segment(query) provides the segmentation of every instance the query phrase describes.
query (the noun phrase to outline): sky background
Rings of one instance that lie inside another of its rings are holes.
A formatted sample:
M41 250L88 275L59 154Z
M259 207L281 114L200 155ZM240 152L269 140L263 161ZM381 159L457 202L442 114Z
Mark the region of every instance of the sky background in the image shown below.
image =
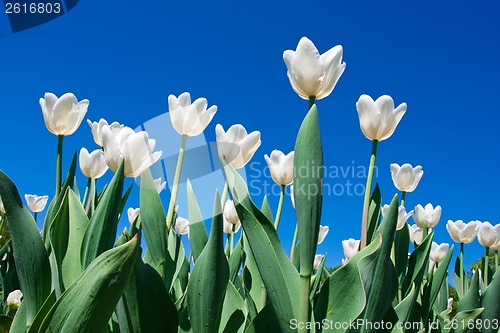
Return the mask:
M10 32L6 15L0 12L0 83L1 147L0 168L14 180L21 193L47 194L52 198L54 192L56 137L45 128L38 100L47 90L58 95L74 92L78 99L89 98L90 104L86 119L116 121L135 128L167 112L167 95L189 91L193 98L206 97L210 106L216 104L219 110L204 134L208 142L215 141L215 126L218 122L226 128L240 122L250 131L260 130L262 144L253 159L256 170L247 169L247 177L254 177L265 167L264 156L276 148L286 152L293 150L296 134L307 109L307 102L298 97L289 84L282 56L284 50L294 49L302 36L308 36L322 53L339 44L343 46L346 69L332 94L318 103L325 167L341 171L368 167L371 144L360 131L355 104L361 94L368 94L374 98L387 93L394 98L396 105L406 101L408 110L393 136L379 145L376 174L386 204L396 192L390 176L389 163L423 165L424 175L416 191L407 195L406 208L429 202L444 208L435 236L435 241L452 243L444 225L448 219L478 220L498 223L500 146L498 106L495 101L500 87L500 37L499 4L495 1L464 2L406 1L319 1L314 3L253 1L120 1L82 1L72 11L46 24L15 34ZM338 193L348 183L365 185L365 178L351 175L326 178L325 183L338 191L324 196L322 225L330 226L330 232L317 253L328 253L327 266L339 265L342 257L341 241L351 237L359 239L363 196ZM96 150L89 127L83 122L78 131L64 140L64 174L69 166L71 154L83 147ZM295 223L294 211L287 197L279 233L288 254ZM483 254L484 249L476 242L466 248L466 259L469 263ZM138 187L134 187L128 207L138 205ZM269 200L275 211L279 196L270 194ZM164 143L177 152L179 139ZM79 172L79 186L84 187L86 180ZM167 207L168 190L160 194ZM262 194L253 197L260 206ZM207 191L195 187L196 194ZM124 219L119 231L129 223Z

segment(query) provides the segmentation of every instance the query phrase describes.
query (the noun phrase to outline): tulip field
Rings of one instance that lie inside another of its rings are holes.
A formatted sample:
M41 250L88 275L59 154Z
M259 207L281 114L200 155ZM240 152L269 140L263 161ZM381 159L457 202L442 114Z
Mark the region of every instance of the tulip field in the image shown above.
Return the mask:
M327 267L326 256L317 252L317 245L328 240L329 227L322 221L323 157L332 153L323 147L318 114L322 98L328 98L344 73L343 48L339 45L321 54L311 40L303 36L295 49L282 53L291 87L305 101L299 133L291 133L296 148L290 152L275 150L264 156L273 181L282 189L278 207L271 207L267 199L253 198L239 170L244 169L261 145L260 133L236 124L226 129L218 123L215 127L217 152L224 170L225 186L212 191L213 213L209 220L204 219L199 203L201 190L189 182L180 183L187 141L203 133L217 115L217 107L203 98L192 100L189 93L168 97L169 116L174 129L182 138L169 198L165 203L160 196L167 183L154 178L150 168L163 156L147 131L138 131L117 122L85 120L90 103L88 99L79 100L72 92L58 96L47 92L39 101L45 127L58 138L55 159L55 188L47 189L48 196L19 193L15 180L0 170L0 275L1 299L0 332L19 333L119 333L190 332L194 333L363 332L423 333L500 332L500 278L498 259L500 247L500 225L477 221L447 221L446 228L453 243L435 243L435 226L440 222L442 207L430 204L405 207L405 200L417 189L425 168L408 164L380 166L390 171L395 189L384 198L392 198L389 205L382 205L382 194L374 176L378 147L392 136L407 110L406 102L396 106L392 97L385 95L375 98L362 94L356 104L361 132L371 143L363 205L359 210L359 220L346 222L358 226L359 237L342 241L344 259L333 267ZM291 249L278 236L286 188L290 189L297 221ZM82 147L77 154L63 149L64 139L83 125L99 148ZM466 265L467 245L476 241L484 248L484 255L473 271ZM137 209L130 206L133 185L125 186L126 177L134 178L140 186ZM178 192L187 194L187 216L178 216ZM108 184L95 182L107 172L113 174ZM128 219L131 224L122 229L119 222Z

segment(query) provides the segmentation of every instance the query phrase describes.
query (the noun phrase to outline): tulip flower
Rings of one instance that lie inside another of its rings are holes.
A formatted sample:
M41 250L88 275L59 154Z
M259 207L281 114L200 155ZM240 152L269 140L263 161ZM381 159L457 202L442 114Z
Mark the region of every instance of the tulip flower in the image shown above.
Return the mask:
M79 102L73 93L66 93L59 98L52 93L45 93L44 98L40 98L39 102L41 107L45 124L48 130L55 135L67 136L73 134L79 127L87 111L90 102L86 99Z
M229 234L227 235L232 235L238 232L241 226L241 223L234 224L229 222L227 219L224 219L223 225L223 229L224 233ZM231 248L233 247L232 245ZM234 228L234 232L233 230Z
M490 222L484 222L479 224L478 229L478 235L477 235L479 243L486 248L490 248L500 241L500 224L492 226Z
M413 211L413 210L407 213L404 206L399 206L398 209L398 214L396 230L398 230L402 229L407 222L408 218L412 215ZM387 204L382 207L381 211L383 216L384 216L388 213L390 205Z
M104 119L100 118L99 122L92 122L89 120L87 120L88 125L90 126L93 137L96 144L101 147L103 146L102 133L102 128L105 126L109 128L114 134L117 134L120 130L124 128L124 125L119 124L118 122L114 122L110 124Z
M175 224L175 231L180 235L184 235L188 234L189 230L189 221L186 219L181 217L177 217Z
M17 310L19 307L21 303L21 298L23 297L23 293L19 290L15 290L11 292L10 292L6 300L8 307L12 310Z
M264 156L266 162L269 168L271 175L272 179L279 185L285 186L291 184L293 181L293 174L294 170L293 166L294 158L294 150L286 155L279 150L272 150L270 157L266 153Z
M404 164L400 166L394 162L390 167L392 179L396 188L403 192L413 192L417 186L424 173L421 166L417 166L414 168L409 164Z
M422 228L431 228L435 227L438 223L441 216L442 210L439 205L434 208L432 204L428 203L424 208L419 204L414 208L413 217L414 220L417 225Z
M4 205L2 200L0 196L0 213L4 214L6 213Z
M154 179L154 184L156 189L159 195L166 187L166 182L162 182L162 178L160 177L161 178Z
M314 260L313 264L313 268L316 270L318 269L324 257L324 255L320 254L316 254Z
M326 237L329 231L329 227L328 226L324 226L320 225L318 237L318 241L317 243L318 245L322 243Z
M33 212L36 213L43 211L46 205L48 200L48 195L42 196L27 194L25 194L25 199L27 203L28 208Z
M478 232L479 228L478 226L480 222L478 221L470 221L469 223L465 223L461 220L454 221L448 220L446 227L447 231L449 232L450 236L455 242L463 244L468 244L472 242L475 238Z
M360 240L356 240L352 238L347 239L349 240L343 240L342 243L343 251L346 258L346 259L350 260L359 250Z
M131 224L139 217L140 213L140 208L137 208L135 209L131 207L129 208L128 208L127 212L129 223Z
M217 106L214 105L207 109L208 104L206 98L198 98L191 104L191 95L186 91L177 97L169 94L168 101L169 112L172 125L177 132L181 135L192 136L196 136L202 133L213 118L217 110Z
M437 243L433 241L431 247L430 255L430 259L436 263L440 263L444 260L449 249L449 244L447 243L437 244Z
M346 258L342 258L341 260L342 266L345 266L348 262L349 260Z
M231 126L226 133L220 124L216 124L216 137L218 153L220 159L223 163L225 158L236 169L242 168L247 164L261 144L260 135L260 131L255 131L248 134L246 130L242 125L238 124Z
M83 174L88 178L92 178L97 179L103 176L108 169L104 152L100 149L92 151L90 154L86 148L81 148L79 156L79 160L80 168Z
M306 99L314 98L318 100L327 97L333 90L340 77L344 71L346 64L342 60L343 51L342 46L338 45L332 48L323 54L320 55L312 41L305 37L302 37L297 46L296 51L290 50L284 51L283 58L288 69L287 74L293 89L301 98Z
M406 103L402 103L394 110L394 102L391 96L385 95L381 96L375 102L369 95L361 95L356 105L361 129L367 139L381 141L388 139L392 135L407 109Z
M223 217L225 221L234 225L241 223L236 210L233 200L227 200L223 210Z
M410 239L412 243L419 245L421 244L424 238L423 229L424 228L420 228L418 225L414 224L414 225L409 226ZM432 230L433 229L428 229L429 234Z
M109 126L102 126L102 133L103 146L107 164L112 171L116 172L122 160L124 160L124 173L126 177L136 177L142 174L148 168L156 162L161 157L162 151L153 152L155 145L155 140L149 138L147 132L143 131L136 133L130 127L125 127L114 133Z
M447 305L447 309L452 309L452 307L454 299L452 298L448 298Z

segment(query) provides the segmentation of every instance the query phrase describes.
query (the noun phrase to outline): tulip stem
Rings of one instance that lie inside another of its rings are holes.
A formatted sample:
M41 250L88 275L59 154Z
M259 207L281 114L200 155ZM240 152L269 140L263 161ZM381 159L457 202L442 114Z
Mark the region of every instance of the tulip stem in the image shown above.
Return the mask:
M484 288L486 289L487 285L488 287L489 269L489 247L486 247L485 258L485 263L483 271L484 271Z
M166 220L167 224L167 228L170 229L172 222L176 200L177 196L180 177L184 156L185 149L187 140L187 135L182 135L182 139L177 162L172 188L169 205L167 213L167 218Z
M401 202L400 206L404 206L406 197L406 193L407 193L406 191L402 191L401 200Z
M464 270L463 266L464 256L464 244L462 243L460 243L460 279L459 298L462 299L463 297L465 292L464 277Z
M91 185L91 179L89 176L87 183L86 188L84 193L82 206L85 207L85 205L88 199L89 189Z
M304 324L301 328L299 325L298 333L308 333L309 331L306 324L309 322L309 316L310 312L309 307L310 303L309 299L310 289L310 279L311 280L310 275L301 275L300 278L299 304L298 322Z
M91 179L90 199L91 207L91 213L93 216L95 209L96 189L96 180L94 176L92 176Z
M293 262L297 240L298 234L298 224L296 224L296 225L293 237L291 249L290 254L290 260Z
M34 211L33 216L36 224L37 220L37 213L35 212Z
M276 232L278 229L278 228L282 211L283 204L285 192L285 185L281 185L281 189L279 201L276 216L274 225Z
M495 271L496 273L499 264L498 257L498 250L496 250L495 253Z
M230 256L232 255L234 248L235 229L235 225L233 224L231 228L230 243Z
M58 135L57 160L56 158L56 196L58 196L61 190L62 167L62 162L63 142L64 136L62 135Z
M372 140L372 149L371 153L369 169L367 179L365 190L364 202L363 206L362 223L361 232L360 249L363 249L367 244L368 213L371 192L376 156L378 140Z
M309 99L309 109L311 109L311 107L315 104L316 96L310 96Z
M224 206L227 198L228 192L228 183L226 179L224 186L221 198L221 208L224 209Z

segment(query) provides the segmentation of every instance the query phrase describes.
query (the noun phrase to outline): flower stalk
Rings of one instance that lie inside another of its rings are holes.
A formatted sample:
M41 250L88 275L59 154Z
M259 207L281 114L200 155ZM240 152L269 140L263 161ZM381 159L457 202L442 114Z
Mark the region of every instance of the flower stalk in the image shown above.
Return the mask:
M167 213L167 228L170 229L174 213L174 209L177 197L178 189L180 178L181 171L184 158L184 154L188 135L182 135L182 139L177 163L173 182L171 195Z
M360 246L362 250L367 244L367 240L368 216L369 203L370 199L374 171L376 159L377 146L378 142L377 140L372 140L372 148L368 173L365 191L362 218L361 237L361 241Z
M276 216L274 226L277 232L279 225L280 219L282 211L285 193L285 185L281 185L281 189L279 201Z
M58 135L57 157L56 160L56 196L60 194L61 189L62 169L62 160L63 146L63 142L64 136L62 135Z

